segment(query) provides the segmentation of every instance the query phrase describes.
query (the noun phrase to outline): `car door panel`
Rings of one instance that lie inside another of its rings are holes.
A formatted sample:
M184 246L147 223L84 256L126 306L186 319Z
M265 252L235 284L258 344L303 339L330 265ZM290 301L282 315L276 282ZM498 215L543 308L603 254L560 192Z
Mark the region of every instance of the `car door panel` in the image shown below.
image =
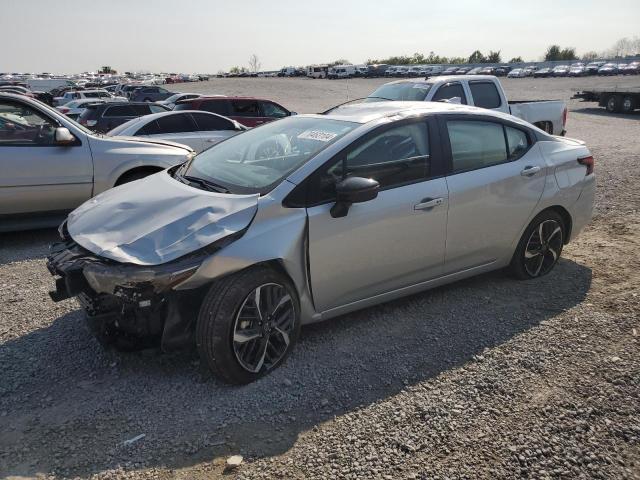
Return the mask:
M446 180L440 178L380 192L377 198L365 203L352 205L346 217L334 218L329 213L332 203L308 208L309 230L309 257L311 281L315 304L318 311L323 311L440 276L442 270L446 235L447 193ZM427 198L443 200L441 204L429 209L413 209Z
M546 167L538 145L534 144L523 156L515 160L448 175L446 179L449 195L447 231L447 240L444 273L448 274L474 267L495 262L508 264L512 251L514 242L524 227L542 196L546 180ZM462 161L473 160L474 151L463 149ZM532 169L533 174L525 174L526 169ZM442 126L446 129L445 121Z

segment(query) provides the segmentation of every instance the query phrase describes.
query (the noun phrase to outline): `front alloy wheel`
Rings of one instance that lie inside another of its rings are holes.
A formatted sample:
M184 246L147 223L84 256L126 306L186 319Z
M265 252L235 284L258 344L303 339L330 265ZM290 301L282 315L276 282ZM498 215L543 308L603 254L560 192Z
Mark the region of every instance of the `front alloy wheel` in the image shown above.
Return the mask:
M283 362L294 346L300 331L300 313L297 293L288 277L276 270L263 266L257 266L227 276L212 285L201 305L196 328L196 342L202 362L207 365L215 375L227 383L238 384L250 383L273 370Z
M248 371L254 373L260 372L264 368L268 371L283 358L288 349L295 319L295 312L292 299L284 286L274 283L268 283L257 287L244 300L237 314L234 327L233 342L234 353L240 365Z

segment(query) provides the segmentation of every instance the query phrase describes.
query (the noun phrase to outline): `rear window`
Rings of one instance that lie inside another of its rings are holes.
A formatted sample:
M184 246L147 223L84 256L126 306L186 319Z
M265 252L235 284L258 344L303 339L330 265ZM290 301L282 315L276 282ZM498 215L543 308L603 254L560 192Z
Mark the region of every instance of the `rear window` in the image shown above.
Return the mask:
M133 106L127 105L118 105L116 106L111 106L106 109L103 116L106 117L129 117L138 116L134 110Z
M428 83L420 82L421 83L406 82L401 83L394 83L383 85L370 94L367 98L392 100L415 101L423 101L426 97L432 85Z
M475 106L483 108L491 109L500 107L501 101L497 88L493 82L470 82L469 86L473 97Z

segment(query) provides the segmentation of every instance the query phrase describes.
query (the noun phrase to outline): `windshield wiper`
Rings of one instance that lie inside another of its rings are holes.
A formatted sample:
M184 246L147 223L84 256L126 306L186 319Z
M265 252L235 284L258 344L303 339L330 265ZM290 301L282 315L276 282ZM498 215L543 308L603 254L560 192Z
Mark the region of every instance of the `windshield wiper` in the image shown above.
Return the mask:
M231 193L230 190L225 187L214 182L197 177L189 176L181 176L180 178L188 181L182 183L192 183L197 185L206 190L213 191L220 193Z

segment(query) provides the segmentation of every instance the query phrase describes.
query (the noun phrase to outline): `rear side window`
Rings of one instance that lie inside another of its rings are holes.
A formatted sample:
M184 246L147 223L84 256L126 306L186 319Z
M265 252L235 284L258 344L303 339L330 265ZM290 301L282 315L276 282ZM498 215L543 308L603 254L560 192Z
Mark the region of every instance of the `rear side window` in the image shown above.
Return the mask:
M230 114L229 109L229 105L227 100L206 100L208 101L203 101L198 109L226 116ZM185 109L192 109L192 104L188 103L190 104L186 104L187 108Z
M153 120L146 125L141 128L136 132L134 136L151 135L159 134L160 133L160 129L156 120Z
M495 84L492 82L470 82L469 86L472 94L475 106L483 108L491 109L500 107L501 103L500 96Z
M116 106L111 106L106 109L103 116L106 117L133 117L137 116L136 112L134 111L133 106L127 105L118 105Z
M203 113L193 113L192 116L196 122L198 127L199 132L200 131L234 130L236 128L234 123L228 120L214 115Z
M133 111L133 116L140 116L149 114L151 111L150 104L133 104L135 105L130 105L130 106Z
M447 128L451 149L453 165L453 173L457 173L507 162L507 147L502 124L498 123L479 121L447 121Z
M236 116L247 117L257 117L261 116L258 102L253 100L237 100L231 102L232 108L232 115Z
M171 133L192 132L198 130L190 115L186 114L175 114L161 117L156 119L159 129L159 133L165 133L169 134Z
M158 113L168 111L168 109L159 105L154 105L152 104L148 106L148 107L152 114L153 113Z
M467 99L462 86L460 83L451 83L440 86L431 101L448 100L457 97L461 99L461 104L467 104Z
M528 150L530 143L527 135L524 131L514 128L505 126L505 131L507 140L508 152L508 161L519 159Z

